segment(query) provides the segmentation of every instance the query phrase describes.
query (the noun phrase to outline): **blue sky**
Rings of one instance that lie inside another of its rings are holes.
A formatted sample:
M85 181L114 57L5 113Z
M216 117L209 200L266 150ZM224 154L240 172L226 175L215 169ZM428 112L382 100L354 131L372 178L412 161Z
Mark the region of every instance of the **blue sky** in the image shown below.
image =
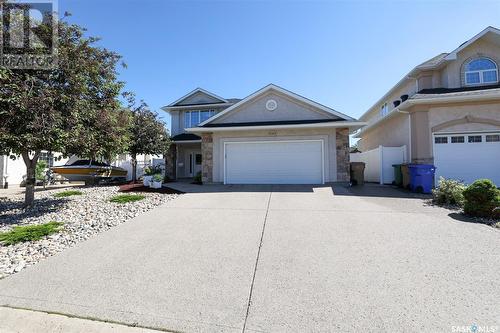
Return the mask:
M500 27L500 1L257 1L243 1L59 0L59 11L70 11L73 16L68 20L86 27L90 35L102 37L100 44L121 54L129 68L121 70L121 79L127 82L126 89L135 92L139 99L144 99L154 111L164 114L159 108L173 101L197 87L201 87L221 96L243 98L271 82L357 118L370 107L389 89L416 65L442 52L449 52L489 25ZM169 118L163 117L168 124Z

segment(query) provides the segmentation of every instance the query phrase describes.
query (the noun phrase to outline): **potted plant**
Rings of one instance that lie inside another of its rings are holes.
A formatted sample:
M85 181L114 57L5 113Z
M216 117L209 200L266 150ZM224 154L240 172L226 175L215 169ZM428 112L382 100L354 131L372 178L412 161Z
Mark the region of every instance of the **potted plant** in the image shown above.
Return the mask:
M198 172L193 179L193 184L201 185L203 184L202 179L202 173L200 172Z
M144 186L149 187L150 185L150 183L153 177L153 174L150 174L150 170L152 170L148 167L147 166L144 170L143 183Z
M159 173L160 172L161 172L158 167L148 166L144 168L143 185L147 187L149 187L154 175Z
M152 176L152 180L150 183L150 188L153 188L158 189L162 187L163 179L162 175L160 174L156 174Z

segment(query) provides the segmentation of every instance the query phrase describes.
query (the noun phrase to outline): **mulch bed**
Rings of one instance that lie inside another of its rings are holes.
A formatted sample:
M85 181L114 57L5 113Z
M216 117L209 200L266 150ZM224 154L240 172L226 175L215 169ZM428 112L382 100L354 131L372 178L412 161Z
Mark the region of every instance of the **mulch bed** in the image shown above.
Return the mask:
M119 192L125 193L136 192L147 192L151 193L172 194L182 194L183 192L166 187L163 187L159 189L152 188L144 186L142 182L138 182L134 183L130 183L124 184L119 186Z

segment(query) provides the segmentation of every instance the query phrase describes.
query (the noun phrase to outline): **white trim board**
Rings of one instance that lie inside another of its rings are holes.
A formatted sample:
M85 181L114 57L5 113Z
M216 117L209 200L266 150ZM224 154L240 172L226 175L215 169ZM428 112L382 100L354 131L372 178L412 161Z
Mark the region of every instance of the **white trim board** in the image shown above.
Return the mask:
M248 126L217 127L197 127L184 129L188 132L196 133L199 132L204 132L208 133L212 132L235 131L239 131L256 130L254 131L273 129L283 129L306 128L340 128L345 127L349 128L353 130L360 128L366 125L368 123L356 121L336 121L332 122L319 123L307 124L301 124L279 125Z

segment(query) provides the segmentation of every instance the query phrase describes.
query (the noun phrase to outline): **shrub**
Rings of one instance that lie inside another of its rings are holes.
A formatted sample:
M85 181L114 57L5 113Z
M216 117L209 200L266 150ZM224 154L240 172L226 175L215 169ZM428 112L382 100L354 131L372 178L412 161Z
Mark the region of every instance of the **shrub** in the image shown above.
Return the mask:
M463 206L464 200L463 192L466 187L462 182L456 180L446 179L440 176L439 182L439 186L432 191L433 197L433 202L439 205L450 205Z
M117 195L111 198L109 201L115 203L125 204L125 203L138 201L144 199L145 197L144 195L130 194L125 194L121 195Z
M80 195L84 194L80 191L76 190L68 190L66 191L65 191L54 194L55 197L60 198L68 197L71 196Z
M464 213L471 216L490 218L496 218L500 217L500 191L490 179L479 179L466 188L463 193L465 199L464 208Z
M153 177L153 181L156 182L162 182L163 180L163 178L161 174L154 174Z
M147 176L152 176L156 174L161 174L162 172L161 166L148 166L144 168L144 174Z
M45 180L46 174L46 170L48 166L46 162L44 161L38 161L35 167L35 178L40 181L41 181Z
M193 180L196 183L201 184L202 182L202 173L200 172L198 172L195 176Z
M18 226L14 227L11 231L0 233L0 241L6 245L10 245L22 242L38 240L45 236L55 233L59 231L59 227L64 224L60 222L49 222L49 223L38 225L22 226Z

